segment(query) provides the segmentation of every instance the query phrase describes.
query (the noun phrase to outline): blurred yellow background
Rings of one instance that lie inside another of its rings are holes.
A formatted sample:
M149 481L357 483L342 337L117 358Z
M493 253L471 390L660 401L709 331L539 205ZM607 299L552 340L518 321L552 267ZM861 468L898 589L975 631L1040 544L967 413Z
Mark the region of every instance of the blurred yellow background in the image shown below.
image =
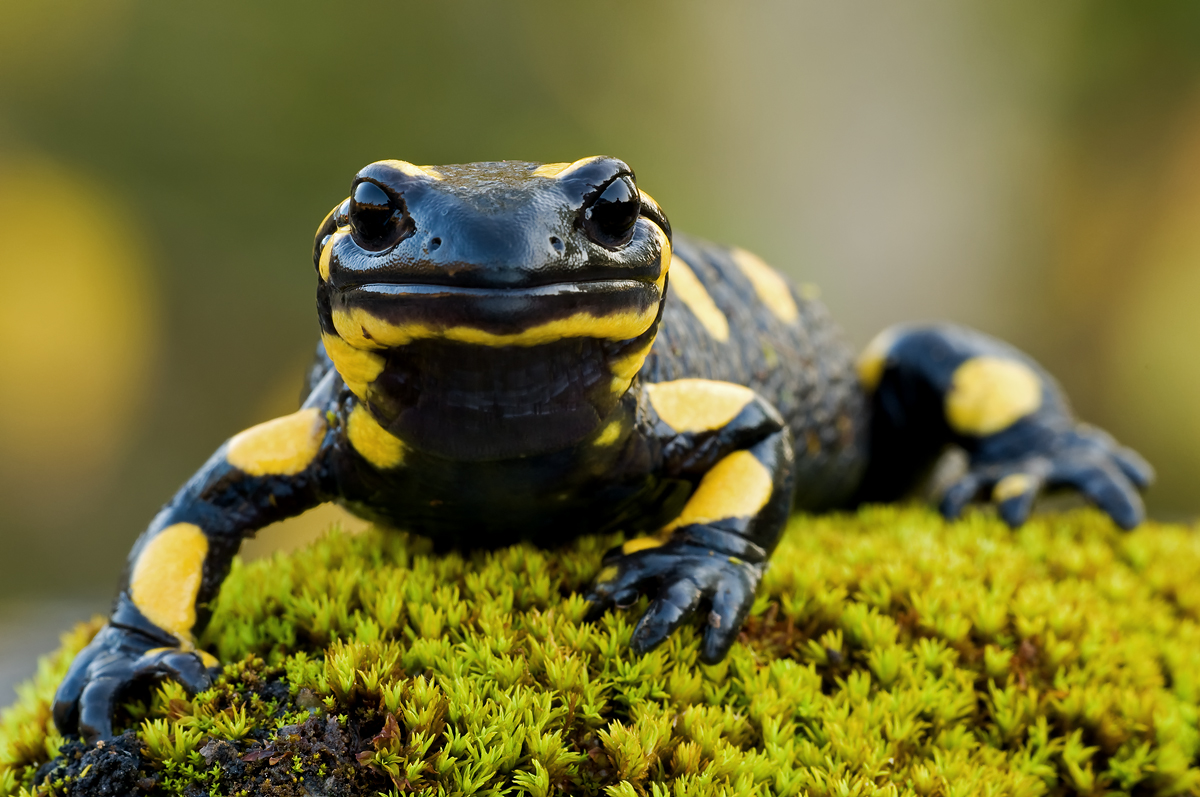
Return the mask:
M1200 5L1190 1L964 4L951 0L727 3L674 0L667 2L245 2L165 3L144 0L0 0L0 212L7 223L0 268L0 600L65 594L100 603L111 593L129 546L159 506L230 433L293 408L316 336L310 246L314 226L345 193L357 168L390 156L425 164L506 158L564 162L604 152L627 160L679 229L750 248L800 280L815 282L856 346L896 320L947 319L970 324L1021 345L1061 377L1080 414L1140 449L1160 470L1148 504L1158 517L1192 517L1200 506L1200 357L1200 92Z

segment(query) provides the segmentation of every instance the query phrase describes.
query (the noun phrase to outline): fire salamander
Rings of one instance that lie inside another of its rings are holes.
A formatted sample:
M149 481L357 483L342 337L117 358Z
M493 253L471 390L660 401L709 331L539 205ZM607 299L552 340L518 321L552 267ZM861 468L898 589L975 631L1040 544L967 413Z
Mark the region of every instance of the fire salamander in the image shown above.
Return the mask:
M512 162L423 167L395 160L372 163L354 176L350 195L320 223L313 248L321 340L299 412L248 429L229 439L161 511L136 543L109 623L76 659L57 693L53 716L61 732L107 738L115 703L133 683L169 676L193 691L209 685L217 661L194 643L241 541L259 528L331 500L374 522L429 536L441 547L492 547L526 539L549 547L580 534L621 530L628 540L604 558L588 599L595 614L651 597L631 640L636 652L651 649L693 616L702 618L702 660L719 661L733 644L791 509L819 510L905 496L949 444L966 450L969 468L941 499L941 512L954 519L972 499L990 499L1008 524L1022 524L1043 487L1073 486L1127 529L1144 517L1139 492L1153 477L1144 460L1099 430L1076 423L1054 380L1025 354L979 333L951 325L902 326L886 330L855 360L821 305L750 252L673 234L666 216L621 160L596 156L565 165Z

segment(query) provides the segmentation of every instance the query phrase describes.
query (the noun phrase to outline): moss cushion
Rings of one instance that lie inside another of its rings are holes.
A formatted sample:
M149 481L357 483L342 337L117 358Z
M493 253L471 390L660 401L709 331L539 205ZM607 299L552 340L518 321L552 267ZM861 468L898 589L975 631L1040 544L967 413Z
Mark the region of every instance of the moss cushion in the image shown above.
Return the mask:
M765 578L753 615L728 659L714 668L697 664L697 635L690 627L644 658L627 652L632 625L646 603L586 625L581 595L613 538L584 538L557 552L519 546L487 554L438 556L417 538L372 531L355 536L334 532L302 552L234 566L203 642L227 664L215 687L191 699L173 682L131 697L118 714L119 737L92 749L56 735L47 706L66 666L98 626L90 623L68 634L0 721L0 795L314 795L837 795L1200 794L1200 538L1187 527L1150 523L1127 535L1090 509L1039 517L1014 533L984 511L950 524L923 507L868 507L857 513L795 518Z

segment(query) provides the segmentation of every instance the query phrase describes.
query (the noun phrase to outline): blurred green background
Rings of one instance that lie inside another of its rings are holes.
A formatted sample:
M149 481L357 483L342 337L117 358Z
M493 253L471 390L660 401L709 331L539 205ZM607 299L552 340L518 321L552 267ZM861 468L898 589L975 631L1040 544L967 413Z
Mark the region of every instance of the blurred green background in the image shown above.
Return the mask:
M0 639L16 640L37 606L103 606L130 545L162 502L234 431L292 409L316 334L310 249L313 229L366 162L391 157L432 164L492 159L566 161L601 152L624 158L681 229L752 249L797 278L815 282L856 346L895 321L940 318L971 324L1026 348L1061 378L1081 415L1143 451L1160 470L1148 503L1157 517L1193 517L1200 505L1200 357L1200 7L1192 1L969 4L954 2L508 2L150 2L146 0L0 0L0 208L8 230L0 254L0 594Z

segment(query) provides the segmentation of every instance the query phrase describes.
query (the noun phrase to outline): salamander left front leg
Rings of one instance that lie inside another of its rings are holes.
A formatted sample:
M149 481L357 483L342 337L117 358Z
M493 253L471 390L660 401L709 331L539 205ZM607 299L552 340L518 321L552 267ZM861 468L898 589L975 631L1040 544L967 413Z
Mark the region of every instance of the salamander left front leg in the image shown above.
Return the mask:
M608 553L589 597L593 619L611 606L629 606L644 592L651 596L651 604L635 629L631 644L636 653L651 650L705 606L709 609L701 646L701 660L710 663L721 660L729 650L754 601L766 563L784 529L792 499L793 455L789 436L774 410L747 388L702 380L683 380L656 387L663 423L670 421L667 433L678 458L695 468L697 461L716 460L703 474L679 516L653 536L634 538ZM732 403L715 415L728 424L711 429L713 418L671 414L672 390L694 391L701 408L715 390ZM728 450L738 440L763 438L747 447Z
M1153 481L1153 469L1135 452L1116 443L1108 433L1075 421L1060 388L1044 370L1021 352L977 332L952 325L895 328L881 334L860 359L860 377L873 396L871 460L863 491L864 501L897 498L947 443L957 444L969 454L969 470L942 495L941 511L947 518L957 518L970 501L990 497L1008 525L1017 526L1027 520L1037 496L1047 487L1074 487L1126 530L1135 527L1145 516L1139 492Z

